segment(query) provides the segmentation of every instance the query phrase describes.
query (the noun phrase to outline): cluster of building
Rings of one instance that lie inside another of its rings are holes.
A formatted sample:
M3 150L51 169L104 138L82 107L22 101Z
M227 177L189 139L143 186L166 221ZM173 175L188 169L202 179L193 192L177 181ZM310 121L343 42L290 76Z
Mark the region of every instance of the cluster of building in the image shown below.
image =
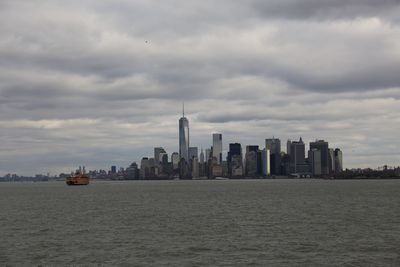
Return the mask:
M311 177L336 177L340 178L357 177L358 172L354 171L343 172L343 158L342 151L338 148L334 149L330 148L328 142L320 139L309 143L309 149L306 155L305 144L301 138L297 141L288 140L286 144L286 153L281 150L281 140L276 138L265 139L265 146L251 145L244 147L239 143L230 143L226 158L223 158L223 140L221 132L212 134L212 146L206 149L190 146L189 137L189 121L185 116L183 111L183 115L179 120L179 152L174 152L169 156L163 147L154 147L154 156L141 158L140 166L135 162L126 168L121 168L117 170L116 166L112 166L110 171L101 170L89 171L89 176L94 179L133 180L170 179L211 179L219 177L236 179L245 178L261 178L285 176L302 178ZM50 177L50 175L37 175L33 177L23 177L9 174L0 178L0 181L46 181L52 179L63 179L70 174L61 174L57 177Z
M46 181L55 180L58 178L56 177L51 177L49 174L45 175L41 174L37 174L33 176L22 176L15 174L11 174L9 173L0 178L0 182L36 182L40 181L42 182Z
M154 148L154 157L142 157L140 167L134 162L127 168L118 172L112 167L111 174L115 173L116 177L124 177L124 179L192 179L224 177L229 178L255 178L277 176L308 177L330 177L343 171L343 157L342 150L329 148L329 143L321 139L310 143L306 158L305 144L301 138L297 141L288 140L286 152L281 151L281 141L277 138L265 139L265 147L261 148L257 145L248 145L243 149L240 143L230 143L226 159L223 158L223 145L221 132L212 134L212 146L206 149L190 146L189 139L189 120L183 115L179 120L179 152L173 152L170 158L164 148L160 147Z
M400 167L390 167L386 166L376 169L347 169L343 172L343 155L340 149L329 148L329 143L321 139L309 143L309 149L306 154L306 147L301 137L296 141L287 140L285 153L281 149L281 141L276 137L265 139L265 146L261 147L257 145L247 145L244 149L240 143L230 143L226 158L223 158L223 140L221 132L212 134L212 146L206 149L190 146L189 139L189 120L183 115L179 120L179 152L174 152L169 156L163 147L154 147L154 156L141 158L140 167L135 161L128 168L121 168L117 170L116 166L112 166L110 170L95 170L88 173L92 179L120 180L183 179L197 179L230 178L234 179L247 178L289 177L305 178L310 177L334 177L340 179L398 179L400 175ZM0 182L65 180L69 174L61 174L57 176L43 175L39 174L33 177L27 177L10 174L0 177Z
M291 177L303 178L314 177L332 177L340 179L398 179L400 175L400 166L396 167L383 166L377 169L347 169L343 172L343 154L339 148L330 148L328 142L321 140L309 142L309 149L306 154L306 147L301 137L296 141L287 140L286 147L286 152L281 151L281 140L276 137L265 139L265 146L251 145L244 147L239 143L230 143L226 158L223 158L223 140L221 132L212 134L212 146L206 149L190 146L189 139L189 121L185 116L183 111L183 115L179 120L179 152L174 152L169 156L163 147L154 147L154 156L141 158L140 166L135 162L126 168L121 168L117 170L116 166L112 166L110 170L96 170L87 172L92 179L119 180L184 179L198 179L229 178L233 179L248 178ZM0 178L0 182L40 181L63 180L70 175L63 173L57 176L38 174L32 177L19 176L15 174L8 174Z

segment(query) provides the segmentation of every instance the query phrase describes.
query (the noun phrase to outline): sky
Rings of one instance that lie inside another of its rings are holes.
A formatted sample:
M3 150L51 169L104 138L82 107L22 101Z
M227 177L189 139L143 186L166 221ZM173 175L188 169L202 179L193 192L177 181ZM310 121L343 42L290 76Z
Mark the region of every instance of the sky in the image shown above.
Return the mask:
M178 150L178 121L185 101L185 114L190 122L190 146L211 147L213 132L222 132L224 151L231 142L264 146L266 138L277 137L281 139L283 152L287 139L296 140L301 136L306 144L317 139L326 139L332 148L340 147L343 152L345 168L389 166L400 166L400 0L221 0L217 1L205 0L109 0L30 1L0 0L0 175L15 173L23 175L69 172L79 165L86 165L88 169L109 169L111 165L125 167L144 156L152 156L154 147L163 146L169 154Z

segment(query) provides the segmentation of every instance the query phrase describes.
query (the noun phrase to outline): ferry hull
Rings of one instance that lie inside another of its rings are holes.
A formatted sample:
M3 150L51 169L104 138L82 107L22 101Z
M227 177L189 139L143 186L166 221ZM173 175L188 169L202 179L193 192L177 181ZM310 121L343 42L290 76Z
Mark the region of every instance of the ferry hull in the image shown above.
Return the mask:
M89 178L85 177L80 177L78 178L74 177L70 177L66 179L66 184L69 185L88 185L89 183Z

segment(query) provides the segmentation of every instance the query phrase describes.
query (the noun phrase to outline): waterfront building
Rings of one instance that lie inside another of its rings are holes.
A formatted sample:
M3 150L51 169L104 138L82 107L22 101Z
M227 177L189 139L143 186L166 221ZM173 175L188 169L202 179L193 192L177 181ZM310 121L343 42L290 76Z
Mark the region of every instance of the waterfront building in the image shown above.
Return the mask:
M232 143L230 144L229 145L229 149L227 157L228 172L229 176L239 176L238 173L242 173L239 175L242 176L243 174L242 150L240 143ZM232 159L235 157L235 160ZM240 159L240 163L239 165L239 161ZM234 170L236 170L235 174Z
M334 153L335 161L335 173L339 173L343 171L343 158L342 151L338 148L336 148Z
M281 144L280 139L276 138L268 138L270 139L265 139L266 149L269 149L271 154L280 154L281 152Z
M171 159L173 170L177 170L179 167L179 163L180 159L179 157L179 153L175 152L173 152L171 156Z
M182 179L190 179L192 178L191 167L187 161L183 158L181 158L179 164L179 178Z
M199 176L199 162L197 157L193 157L191 160L192 164L192 178L198 178Z
M281 144L280 139L275 138L265 139L265 148L270 151L270 166L271 174L274 175L280 175L281 173Z
M329 173L329 153L328 142L326 142L323 140L318 140L314 142L310 142L310 150L315 149L320 150L321 152L321 174L324 175L328 175Z
M305 161L305 145L301 137L300 137L299 141L291 141L290 146L290 172L298 174L299 173L307 173L309 168Z
M201 147L200 158L200 164L204 164L205 160L205 156L202 148Z
M116 166L111 166L111 172L112 174L116 174L117 173L116 168Z
M290 155L287 154L283 152L281 152L281 174L284 175L289 175L290 173Z
M270 153L269 149L263 149L261 152L261 161L262 165L261 170L262 168L262 174L265 176L270 176L271 174L270 161L271 163L270 157Z
M334 149L330 148L328 150L328 173L330 174L334 174L335 170L335 154Z
M145 179L149 177L150 175L150 163L148 157L144 157L141 159L140 170L140 179Z
M262 160L262 150L258 150L257 153L257 174L258 176L262 176L263 174L263 169L262 171L263 166L261 165L263 165Z
M212 176L213 178L218 177L222 177L223 175L223 168L221 164L217 164L217 163L216 161L214 165L212 165Z
M161 165L165 165L168 164L168 154L166 153L161 153L160 156L160 163Z
M160 173L160 166L158 162L157 164L154 158L150 158L148 159L149 167L149 175L145 178L153 179L159 175Z
M207 163L211 157L211 155L212 149L208 148L205 150L205 159Z
M212 149L213 154L212 156L217 159L217 164L220 165L222 161L222 134L216 133L215 133L212 135L213 139L213 151Z
M158 164L159 168L159 173L162 174L167 174L171 173L172 169L172 163L169 163L168 160L168 154L166 153L161 153L160 156L160 163Z
M308 151L308 159L310 166L310 171L313 176L319 176L322 174L321 171L321 151L317 149L312 149Z
M228 177L228 164L226 160L221 162L222 172L222 176L224 177Z
M206 170L205 155L202 147L201 149L200 155L199 170L199 176L203 177L204 176L206 175L205 168Z
M184 105L183 107L183 116L180 118L179 123L179 155L181 161L182 157L186 162L189 162L189 122L184 113Z
M135 180L139 179L139 173L138 164L137 166L136 162L133 162L127 169L126 167L125 174L125 179L130 180Z
M242 155L242 151L241 144L239 143L231 143L230 145L229 143L229 148L227 160L229 164L230 160L231 161L232 156L237 155Z
M257 155L259 148L259 146L253 145L249 145L251 146L246 146L245 165L245 171L246 175L252 177L257 176L257 170L258 172L257 165Z
M231 156L231 161L229 165L228 166L228 170L230 173L230 177L235 178L239 178L243 177L244 173L243 168L243 161L241 153L240 155L235 154Z
M286 149L287 147L286 154L290 156L291 152L290 154L291 143L292 143L290 139L287 140L287 144L286 147L287 145Z
M154 150L154 157L156 164L159 164L162 160L162 154L166 154L166 152L164 148L160 147L155 147Z
M246 153L251 152L257 152L259 150L259 146L257 145L248 145L250 146L246 146Z
M193 159L194 158L198 158L198 148L196 147L189 147L189 160Z

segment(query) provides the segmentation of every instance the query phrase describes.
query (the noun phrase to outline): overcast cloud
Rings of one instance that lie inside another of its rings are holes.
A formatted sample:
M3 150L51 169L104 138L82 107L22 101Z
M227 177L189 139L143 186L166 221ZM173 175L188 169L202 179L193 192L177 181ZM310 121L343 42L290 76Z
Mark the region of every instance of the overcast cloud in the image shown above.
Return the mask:
M186 114L190 121L191 146L210 147L212 132L222 132L225 151L230 142L241 142L243 147L252 144L263 145L265 137L279 137L283 144L289 139L303 138L307 143L317 138L326 139L333 148L340 147L344 152L345 167L376 167L384 164L400 166L400 15L400 0L298 0L200 1L182 0L48 1L17 1L0 0L0 175L11 173L27 174L68 172L79 165L107 169L113 164L123 168L145 156L152 156L154 146L164 146L169 154L178 150L178 120L181 114L181 103L185 100Z

